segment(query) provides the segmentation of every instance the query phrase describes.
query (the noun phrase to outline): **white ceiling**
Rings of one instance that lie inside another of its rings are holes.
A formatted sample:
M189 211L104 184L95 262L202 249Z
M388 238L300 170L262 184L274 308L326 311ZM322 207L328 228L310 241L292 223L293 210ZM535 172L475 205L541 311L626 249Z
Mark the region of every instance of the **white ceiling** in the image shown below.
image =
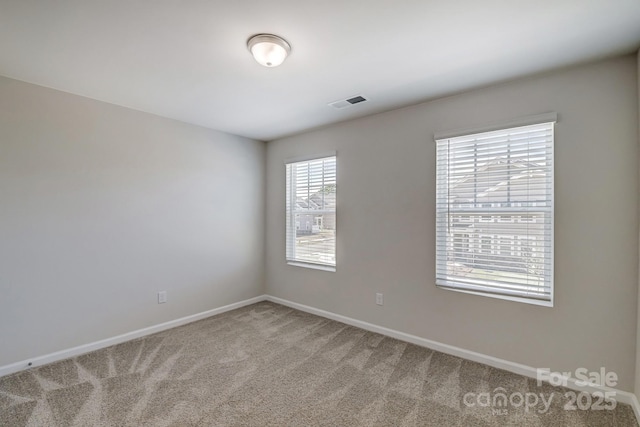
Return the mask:
M581 62L634 51L640 47L640 0L324 0L320 1L278 0L0 0L0 74L5 76L256 139L269 140L319 126L402 106L500 81ZM246 40L255 33L276 33L292 44L292 53L281 67L267 68L258 65L246 50ZM369 102L339 111L326 104L358 94L371 98Z

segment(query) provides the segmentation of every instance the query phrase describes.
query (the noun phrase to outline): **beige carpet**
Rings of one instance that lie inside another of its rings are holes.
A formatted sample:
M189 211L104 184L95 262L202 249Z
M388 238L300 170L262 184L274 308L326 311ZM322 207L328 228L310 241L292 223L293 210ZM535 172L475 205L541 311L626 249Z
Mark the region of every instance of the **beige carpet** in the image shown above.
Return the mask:
M566 390L548 386L538 387L534 380L420 347L268 302L262 302L181 327L60 362L0 378L0 426L319 426L493 426L497 425L566 426L636 426L630 406L618 404L614 411L564 410ZM486 392L492 398L501 386L507 395L534 393L552 401L547 412L542 402L525 410L517 398L505 406L479 406L476 396Z

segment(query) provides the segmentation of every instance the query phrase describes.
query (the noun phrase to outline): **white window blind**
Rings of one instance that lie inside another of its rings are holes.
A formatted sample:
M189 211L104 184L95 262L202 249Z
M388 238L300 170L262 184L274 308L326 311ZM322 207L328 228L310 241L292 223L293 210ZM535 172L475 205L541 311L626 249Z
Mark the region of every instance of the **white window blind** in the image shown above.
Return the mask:
M554 123L550 122L436 140L437 148L436 243L436 284L440 287L497 297L551 305L553 294L553 162Z
M336 156L330 156L311 160L287 163L286 168L286 258L289 263L298 263L332 267L336 265L335 245L336 235Z

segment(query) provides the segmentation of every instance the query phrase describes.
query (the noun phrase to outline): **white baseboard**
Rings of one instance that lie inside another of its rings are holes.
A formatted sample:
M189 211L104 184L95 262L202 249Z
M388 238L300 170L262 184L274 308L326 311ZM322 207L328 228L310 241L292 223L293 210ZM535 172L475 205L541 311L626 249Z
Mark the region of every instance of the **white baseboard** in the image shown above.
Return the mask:
M537 378L537 368L513 362L442 343L373 324L287 300L267 295L266 300L343 323L427 348L487 365L532 378ZM632 406L638 420L640 420L640 405L637 398L633 393L598 385L580 385L576 383L576 378L565 378L568 388L578 391L592 392L614 392L616 401L627 404Z
M137 330L113 337L48 354L36 357L7 365L0 366L0 377L26 369L70 358L93 351L162 331L203 319L209 317L245 306L266 300L266 296L262 295L257 297L252 298L203 312Z

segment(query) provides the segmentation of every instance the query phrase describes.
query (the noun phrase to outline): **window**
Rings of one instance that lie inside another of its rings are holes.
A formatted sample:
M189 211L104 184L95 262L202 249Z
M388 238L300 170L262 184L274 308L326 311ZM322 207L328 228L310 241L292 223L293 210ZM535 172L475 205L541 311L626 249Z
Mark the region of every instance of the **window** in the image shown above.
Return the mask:
M286 164L286 260L290 264L312 267L335 271L336 259L335 251L336 227L336 155L303 161L290 162Z
M442 288L544 305L553 305L553 151L555 114L543 115L547 121L483 133L468 133L436 138L437 151L436 285ZM471 219L467 224L457 220L462 215ZM460 239L461 233L468 235L471 239Z

